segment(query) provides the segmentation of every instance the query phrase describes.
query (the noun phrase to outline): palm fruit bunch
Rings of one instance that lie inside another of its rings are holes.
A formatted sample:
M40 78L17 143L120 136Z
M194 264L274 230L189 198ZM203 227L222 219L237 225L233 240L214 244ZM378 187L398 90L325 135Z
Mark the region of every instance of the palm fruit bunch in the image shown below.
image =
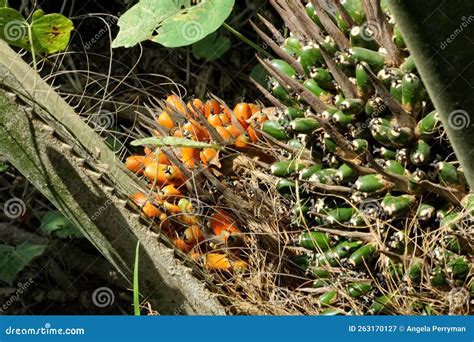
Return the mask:
M279 30L263 17L262 28L252 25L268 47L272 48L277 58L259 59L269 75L268 88L257 85L277 109L275 117L262 123L261 130L264 138L279 154L279 160L267 170L276 177L276 190L290 201L293 227L300 232L294 247L298 252L294 262L312 277L321 312L328 314L375 314L386 313L439 314L472 312L473 280L474 197L468 186L438 117L399 30L384 1L377 0L313 1L272 0L272 4L286 24L285 29Z
M218 171L221 167L221 152L225 153L224 149L236 152L245 151L252 142L258 141L260 135L254 130L267 118L258 105L243 102L236 105L233 110L213 98L204 102L197 98L186 104L175 94L169 96L161 103L159 111L150 111L154 119L143 123L154 137L138 141L136 145L144 145L144 154L130 155L125 162L126 167L136 175L142 177L148 184L148 193L138 192L130 196L131 202L140 209L144 217L154 220L159 226L159 230L170 238L176 248L197 261L201 261L206 269L212 270L241 272L247 270L247 262L241 252L246 239L240 228L240 224L229 211L221 208L215 203L207 204L206 199L213 188L206 193L200 179L200 172L204 173L212 180L218 180L217 176L207 172L212 165L215 175L222 176L224 171Z

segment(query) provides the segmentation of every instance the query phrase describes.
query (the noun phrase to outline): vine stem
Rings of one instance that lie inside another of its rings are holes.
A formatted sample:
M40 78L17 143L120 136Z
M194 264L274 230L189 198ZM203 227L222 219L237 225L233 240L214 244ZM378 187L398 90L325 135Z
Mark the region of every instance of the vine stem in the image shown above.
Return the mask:
M272 58L272 55L263 48L246 37L238 31L232 27L225 23L223 23L223 27L233 34L234 35L240 40L256 50L258 52L264 55L269 58Z

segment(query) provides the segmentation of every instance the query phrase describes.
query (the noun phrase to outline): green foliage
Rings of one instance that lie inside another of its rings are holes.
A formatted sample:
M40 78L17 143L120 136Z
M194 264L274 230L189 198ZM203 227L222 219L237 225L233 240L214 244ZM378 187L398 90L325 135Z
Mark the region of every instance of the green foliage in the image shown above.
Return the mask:
M79 238L83 237L82 233L59 211L51 211L45 214L41 222L41 229L43 233L49 234L53 234L60 238L71 238L69 237Z
M230 49L231 45L230 39L225 36L216 33L212 33L203 39L197 42L192 45L192 50L194 57L200 59L204 59L208 61L212 61L219 58L226 52Z
M35 258L41 255L45 250L47 246L43 245L37 245L28 243L24 243L15 247L4 245L0 245L0 280L10 285L11 285L19 273Z
M10 166L8 163L4 162L0 162L0 173L2 173L8 170Z
M134 315L136 316L140 316L140 312L139 291L139 255L140 243L138 240L136 247L134 264L133 279L133 297Z
M190 45L201 40L218 29L230 14L234 5L235 0L204 0L197 5L191 7L190 0L159 1L149 0L141 0L124 14L120 18L118 24L120 28L119 33L113 42L111 47L131 47L145 40L151 40L167 47L177 47Z
M71 20L60 14L49 14L45 15L40 9L33 14L31 24L17 11L11 8L3 7L0 10L0 38L4 40L10 45L22 48L39 55L43 55L52 54L66 49L70 39L70 34L74 27Z

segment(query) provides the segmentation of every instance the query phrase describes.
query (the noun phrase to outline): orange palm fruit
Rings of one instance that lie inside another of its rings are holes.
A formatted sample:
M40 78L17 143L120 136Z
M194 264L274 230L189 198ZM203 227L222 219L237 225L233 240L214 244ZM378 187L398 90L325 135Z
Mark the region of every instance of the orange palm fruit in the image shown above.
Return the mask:
M172 114L175 110L176 111L180 113L186 113L186 108L183 102L177 95L173 94L169 96L168 96L166 100L167 110L168 108Z
M247 132L249 136L251 142L254 143L258 142L260 140L261 136L261 134L256 132L252 126L249 126L247 130Z
M183 147L182 149L181 147L181 159L184 165L188 168L192 169L195 165L195 161L199 160L200 156L199 155L199 150L194 148L187 147Z
M141 208L142 211L145 215L146 216L150 218L157 217L158 217L162 219L165 218L161 215L165 214L149 201L146 195L142 193L136 193L130 197L131 201L132 201Z
M204 106L204 113L207 119L210 115L215 114L219 114L220 112L220 106L218 102L214 99L207 100Z
M215 213L211 216L210 221L211 228L215 235L219 236L226 240L230 234L238 234L242 232L234 225L234 221L229 213L221 209L217 209Z
M203 141L207 141L210 137L208 132L204 127L194 120L191 119L189 120L183 124L182 129L192 134L193 140Z
M198 110L202 112L204 115L204 103L199 99L193 99L193 100L188 102L187 105L187 107L192 114L193 118L198 119L199 117L198 113L196 111Z
M208 253L205 257L205 268L211 270L222 270L220 271L230 270L232 266L230 261L226 255L225 254L217 253Z
M153 159L152 159L149 157L148 156L146 161L145 159L145 164L149 164L147 163L150 162L154 160L161 164L171 165L171 163L166 154L161 151L157 151L153 156L152 154ZM149 158L151 159L148 159Z
M152 161L145 165L144 175L152 182L156 182L160 184L167 184L171 183L175 184L179 184L185 181L185 177L177 167L170 165L162 164L156 161Z
M166 212L167 212L171 214L177 214L181 213L181 210L178 205L168 201L163 201L161 204Z
M229 117L226 113L222 113L218 114L214 114L209 116L208 119L209 124L215 127L218 126L224 126L231 123L230 115Z
M191 251L193 247L193 246L186 243L183 239L179 238L173 240L174 244L179 250L180 250L185 253L187 253Z
M245 128L249 127L248 126L247 120L251 118L252 112L250 106L246 103L239 103L235 106L233 111L237 119L241 125Z
M255 104L250 103L248 104L251 111L251 113L252 115L260 111L261 109L261 107L260 106Z
M224 127L230 132L230 133L233 138L237 138L244 132L242 131L234 125L231 124Z
M215 128L216 130L223 140L227 142L232 140L233 137L232 136L230 132L225 127L221 126L216 126Z
M148 202L142 207L142 211L145 215L146 216L150 218L157 217L161 218L163 214L164 213L151 203L149 202Z
M200 228L196 225L192 225L188 227L187 227L183 233L183 240L188 244L194 245L204 240L204 236Z
M236 147L242 148L246 148L250 142L250 139L248 135L246 134L242 134L238 136L234 143Z
M143 173L145 156L136 155L132 155L127 158L125 162L126 167L131 171L138 174L142 174Z
M169 199L177 197L179 197L183 194L182 193L179 189L178 190L174 184L170 184L163 187L159 190L159 196L163 199Z
M158 117L158 120L157 120L160 125L169 129L173 128L174 126L174 122L170 115L167 111L162 111Z
M200 151L200 156L201 162L205 165L209 164L213 159L217 157L219 151L213 148L205 148Z

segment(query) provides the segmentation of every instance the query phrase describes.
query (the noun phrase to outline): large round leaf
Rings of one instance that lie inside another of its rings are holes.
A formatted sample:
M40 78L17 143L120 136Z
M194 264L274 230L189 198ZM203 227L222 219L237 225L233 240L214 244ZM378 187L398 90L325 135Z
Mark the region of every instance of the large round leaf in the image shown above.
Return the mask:
M118 24L120 28L119 33L112 43L112 47L131 47L143 41L150 39L163 45L169 47L176 47L189 45L202 39L219 28L232 11L235 0L204 0L195 6L191 6L190 0L176 0L168 1L142 0L120 17Z

